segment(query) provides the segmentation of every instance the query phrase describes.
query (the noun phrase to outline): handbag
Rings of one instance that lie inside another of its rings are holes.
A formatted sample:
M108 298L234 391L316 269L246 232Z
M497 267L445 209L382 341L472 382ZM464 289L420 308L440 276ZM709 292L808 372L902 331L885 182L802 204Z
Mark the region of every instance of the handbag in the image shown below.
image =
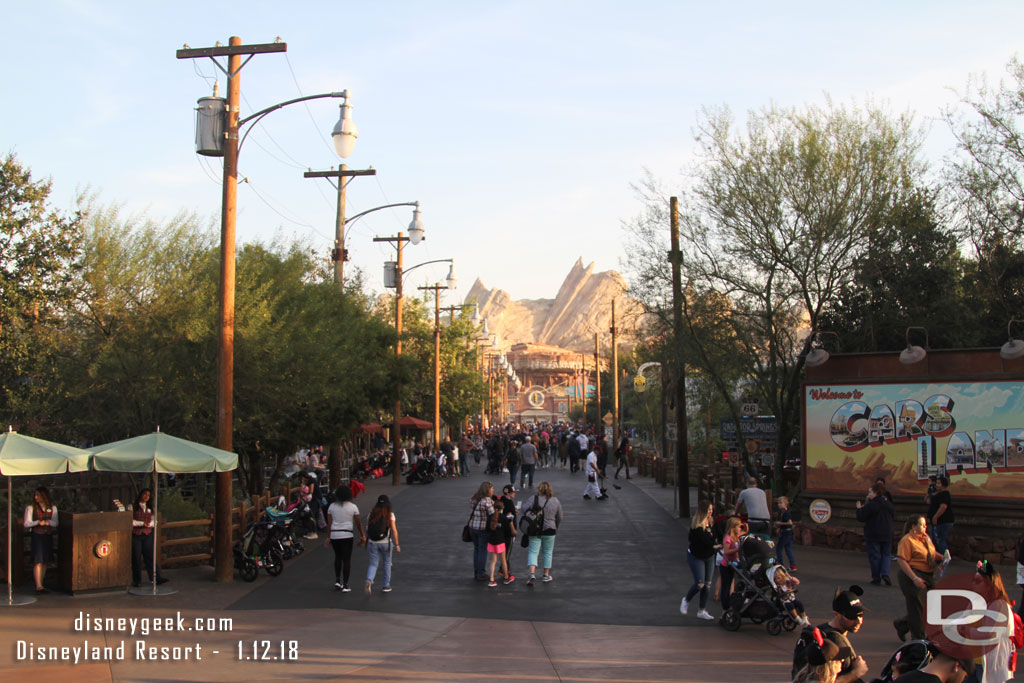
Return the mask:
M462 531L462 542L472 542L472 536L470 532L469 521L471 521L477 505L479 505L479 500L471 512L469 519L464 527Z

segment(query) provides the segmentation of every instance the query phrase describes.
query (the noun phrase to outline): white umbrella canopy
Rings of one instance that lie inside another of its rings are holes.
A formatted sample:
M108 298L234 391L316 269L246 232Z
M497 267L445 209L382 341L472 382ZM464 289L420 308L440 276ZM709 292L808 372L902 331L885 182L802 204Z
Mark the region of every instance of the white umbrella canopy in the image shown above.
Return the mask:
M152 433L102 445L91 448L93 469L100 471L133 472L186 473L221 472L237 469L238 458L236 454L176 437L158 431Z
M88 469L90 452L82 449L19 434L9 428L0 435L0 475L8 477L7 564L8 606L34 602L34 598L19 597L17 602L13 597L12 574L12 489L10 476L37 476L59 474L67 472L81 472Z
M237 454L165 434L159 431L91 448L93 468L98 471L173 473L195 473L231 471L237 468L238 460ZM174 593L172 589L157 589L156 557L158 545L156 535L158 531L154 525L152 591L139 591L134 588L130 591L136 594L164 595ZM153 509L157 510L158 480L154 475L153 498Z
M36 476L86 471L89 466L90 451L23 435L10 430L0 434L0 476Z

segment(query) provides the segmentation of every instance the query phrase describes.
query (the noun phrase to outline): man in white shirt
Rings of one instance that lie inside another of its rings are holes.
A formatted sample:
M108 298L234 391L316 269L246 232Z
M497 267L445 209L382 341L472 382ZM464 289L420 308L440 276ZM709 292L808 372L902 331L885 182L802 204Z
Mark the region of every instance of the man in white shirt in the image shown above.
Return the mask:
M602 494L598 482L601 475L598 464L596 451L592 450L588 453L586 460L586 464L584 469L587 476L587 485L583 494L583 498L587 500L591 499L591 493L598 500L603 500L608 497Z

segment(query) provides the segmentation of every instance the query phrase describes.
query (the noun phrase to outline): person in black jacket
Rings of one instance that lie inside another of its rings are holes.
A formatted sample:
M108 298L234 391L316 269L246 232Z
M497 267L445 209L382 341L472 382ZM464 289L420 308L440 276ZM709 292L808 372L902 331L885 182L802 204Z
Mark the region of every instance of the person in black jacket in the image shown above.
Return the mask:
M694 578L694 582L681 602L679 611L684 615L688 614L689 602L700 592L698 618L711 620L715 618L706 611L710 584L713 576L715 555L721 547L716 541L711 529L713 521L713 507L709 501L704 500L700 502L692 519L687 554L687 561Z
M856 516L858 520L864 523L864 536L871 574L871 583L876 586L884 582L887 587L891 585L890 573L894 506L883 484L876 482L869 491L866 500L862 503L858 500Z

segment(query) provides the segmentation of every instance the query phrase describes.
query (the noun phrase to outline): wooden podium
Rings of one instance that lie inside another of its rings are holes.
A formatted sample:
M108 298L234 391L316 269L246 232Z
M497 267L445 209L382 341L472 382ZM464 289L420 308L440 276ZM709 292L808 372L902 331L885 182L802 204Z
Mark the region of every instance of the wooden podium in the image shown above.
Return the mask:
M132 512L66 513L62 511L60 515L58 554L58 571L61 587L72 594L81 591L127 587L131 577L132 527Z

